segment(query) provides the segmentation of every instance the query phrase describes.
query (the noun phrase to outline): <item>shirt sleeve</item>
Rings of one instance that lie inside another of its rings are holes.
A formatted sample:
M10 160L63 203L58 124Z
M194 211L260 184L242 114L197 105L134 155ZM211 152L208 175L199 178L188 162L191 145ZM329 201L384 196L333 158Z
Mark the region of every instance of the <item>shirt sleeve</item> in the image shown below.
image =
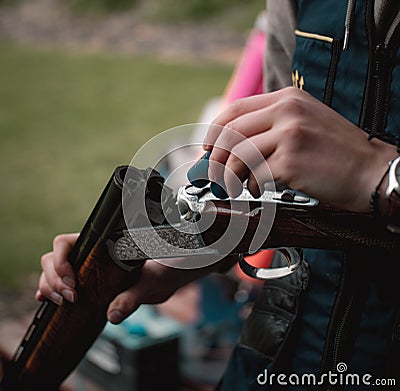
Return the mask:
M295 35L297 8L295 0L267 0L266 33L266 45L264 67L264 86L265 92L270 92L292 85L291 70L292 59L295 47Z

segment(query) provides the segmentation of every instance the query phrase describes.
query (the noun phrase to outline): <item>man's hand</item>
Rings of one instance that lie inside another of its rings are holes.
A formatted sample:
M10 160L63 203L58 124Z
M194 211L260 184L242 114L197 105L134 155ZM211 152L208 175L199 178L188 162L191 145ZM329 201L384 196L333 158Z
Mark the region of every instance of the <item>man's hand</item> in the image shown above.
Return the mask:
M179 288L194 280L215 270L220 265L217 263L206 267L194 269L181 269L169 267L148 259L142 269L140 280L130 288L115 297L108 307L107 316L108 320L113 323L119 323L133 312L142 304L157 304L165 301ZM65 300L75 303L79 299L75 287L75 276L71 266L67 259L68 254L71 250L79 234L63 234L56 237L53 242L53 251L45 254L41 257L42 272L39 282L39 287L36 293L36 299L42 301L47 298L59 305Z
M332 204L344 209L360 212L369 212L369 198L386 169L388 162L396 156L396 148L377 139L369 140L366 133L349 121L304 91L291 87L272 93L255 96L237 101L218 116L210 127L204 141L204 150L213 150L210 157L209 176L210 181L220 182L223 177L228 194L234 198L241 193L241 183L248 177L248 187L253 196L258 196L264 184L271 179L264 162L268 164L274 179L282 181L292 188L302 191L326 203Z

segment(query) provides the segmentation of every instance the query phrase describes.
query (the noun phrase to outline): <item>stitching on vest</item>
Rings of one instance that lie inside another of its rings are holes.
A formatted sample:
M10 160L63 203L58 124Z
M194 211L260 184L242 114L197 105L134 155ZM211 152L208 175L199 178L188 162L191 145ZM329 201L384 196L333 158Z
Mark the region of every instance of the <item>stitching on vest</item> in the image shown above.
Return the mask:
M296 28L295 33L296 35L301 37L319 40L319 41L323 41L331 43L333 42L333 38L331 37L318 34L305 32L297 29Z

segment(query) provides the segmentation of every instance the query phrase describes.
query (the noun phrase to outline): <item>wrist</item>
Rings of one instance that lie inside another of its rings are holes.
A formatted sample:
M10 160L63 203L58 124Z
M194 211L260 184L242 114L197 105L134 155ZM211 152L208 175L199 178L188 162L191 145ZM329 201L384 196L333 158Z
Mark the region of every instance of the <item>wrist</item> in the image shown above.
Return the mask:
M352 178L346 192L348 196L345 203L338 206L344 209L359 213L364 213L373 212L375 214L379 214L380 207L379 203L383 201L386 187L381 183L386 180L386 172L388 165L398 154L394 146L377 139L373 139L361 145L358 149L354 159L348 159L351 163L350 170L348 170L348 178Z

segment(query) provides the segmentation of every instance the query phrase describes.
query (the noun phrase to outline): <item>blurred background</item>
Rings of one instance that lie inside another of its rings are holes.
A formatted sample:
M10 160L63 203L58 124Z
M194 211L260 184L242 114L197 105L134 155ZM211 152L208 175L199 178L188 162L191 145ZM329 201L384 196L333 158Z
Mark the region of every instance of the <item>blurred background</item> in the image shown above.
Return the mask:
M168 128L197 121L204 106L210 98L222 95L238 62L257 15L264 7L264 0L0 0L0 174L2 181L0 198L0 336L10 342L6 332L16 332L13 324L1 322L23 317L38 305L33 299L40 269L40 255L51 249L52 239L58 233L79 231L113 170L118 165L129 163L134 154L148 139Z
M17 288L30 271L38 271L38 256L51 248L51 237L58 233L79 230L104 184L116 165L129 162L137 149L158 132L186 123L196 122L205 103L212 97L222 94L257 14L263 8L263 1L219 0L37 0L0 0L0 134L2 190L0 194L0 241L1 257L0 286Z

